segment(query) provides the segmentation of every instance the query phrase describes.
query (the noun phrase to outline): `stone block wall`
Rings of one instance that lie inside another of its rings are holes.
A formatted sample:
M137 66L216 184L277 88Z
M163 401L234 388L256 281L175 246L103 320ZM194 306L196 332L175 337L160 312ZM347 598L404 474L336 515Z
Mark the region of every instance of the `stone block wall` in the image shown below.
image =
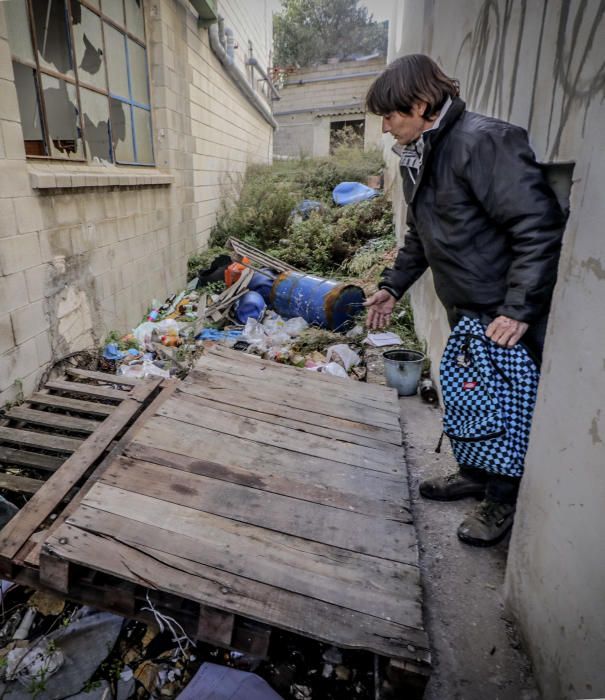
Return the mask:
M187 258L206 244L224 197L233 197L249 163L271 161L273 130L227 75L210 49L207 30L201 28L191 11L175 0L144 0L145 9L156 168L93 165L26 159L3 4L0 2L0 404L33 391L49 364L72 352L98 346L110 328L125 332L139 322L154 297L160 300L185 285ZM257 16L250 33L258 60L266 67L271 47L271 17L268 11ZM247 47L248 2L230 0L224 9L226 24L239 22L238 43Z

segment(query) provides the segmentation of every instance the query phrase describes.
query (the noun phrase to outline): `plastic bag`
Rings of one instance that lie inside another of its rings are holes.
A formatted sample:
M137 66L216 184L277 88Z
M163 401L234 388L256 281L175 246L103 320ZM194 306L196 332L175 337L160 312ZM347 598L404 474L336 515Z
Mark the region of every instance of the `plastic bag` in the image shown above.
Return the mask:
M140 348L152 350L153 333L158 324L148 321L140 324L137 328L133 329L132 333L135 339Z
M292 318L285 322L284 327L285 331L292 337L296 337L301 333L308 327L308 323L301 317Z
M141 363L126 365L121 365L118 371L120 375L138 378L143 378L147 376L156 376L166 378L170 378L170 372L157 366L151 361L146 359Z
M360 356L346 344L338 344L328 348L327 353L327 360L329 364L334 358L340 359L344 368L348 373L351 368L360 364L361 360Z

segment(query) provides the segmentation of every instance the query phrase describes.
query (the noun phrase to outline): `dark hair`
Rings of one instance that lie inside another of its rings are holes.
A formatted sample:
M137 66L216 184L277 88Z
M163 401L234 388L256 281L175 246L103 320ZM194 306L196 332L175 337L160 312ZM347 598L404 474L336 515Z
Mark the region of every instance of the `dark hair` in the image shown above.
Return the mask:
M446 76L434 60L424 54L410 54L399 58L390 63L370 87L366 99L367 110L378 115L384 115L393 112L410 113L415 102L422 101L428 103L423 116L426 120L432 118L442 107L449 97L459 96L459 82Z

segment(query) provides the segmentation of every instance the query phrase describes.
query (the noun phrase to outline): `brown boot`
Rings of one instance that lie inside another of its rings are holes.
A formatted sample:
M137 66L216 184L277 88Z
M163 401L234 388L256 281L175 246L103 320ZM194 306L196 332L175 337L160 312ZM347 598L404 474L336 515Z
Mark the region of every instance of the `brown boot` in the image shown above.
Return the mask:
M488 500L483 500L469 517L460 524L457 533L459 539L469 545L485 547L495 545L505 536L512 526L515 512L515 503L504 503Z
M435 477L425 480L419 485L419 491L421 496L428 499L442 501L449 501L458 500L467 497L472 496L484 498L487 483L473 479L461 472L457 472L445 476Z

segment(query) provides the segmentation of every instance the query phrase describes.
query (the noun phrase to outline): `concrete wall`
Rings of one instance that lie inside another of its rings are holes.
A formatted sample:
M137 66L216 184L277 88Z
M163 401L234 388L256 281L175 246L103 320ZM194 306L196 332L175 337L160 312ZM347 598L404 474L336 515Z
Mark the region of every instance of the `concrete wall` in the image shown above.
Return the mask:
M507 577L507 599L529 648L544 699L605 698L605 615L601 612L605 595L605 518L602 511L605 500L605 329L602 318L605 301L605 200L601 192L605 176L605 109L603 98L605 84L604 5L597 0L514 2L506 0L428 0L399 3L391 27L392 56L421 50L435 57L448 73L461 79L462 95L472 109L504 118L527 128L538 158L546 162L575 162L571 209L548 330L542 376L531 441L510 549ZM431 356L437 360L448 332L428 276L412 292L418 327L431 344ZM394 175L394 194L399 187Z
M280 126L274 141L274 154L282 156L328 156L330 147L330 127L332 122L363 120L365 124L364 145L366 149L379 146L381 142L380 121L374 116L365 114L364 103L368 87L385 65L384 57L362 61L350 61L334 64L324 64L299 70L288 75L286 82L280 89L280 101L274 104L275 116Z
M32 392L47 364L69 353L98 345L109 328L125 331L137 324L154 297L161 299L184 285L188 256L205 245L224 194L231 194L250 162L270 162L272 155L272 129L235 86L211 51L206 30L198 27L196 18L176 0L145 0L156 168L140 168L26 160L4 12L5 3L0 1L0 405L15 397L21 385L26 394ZM266 0L256 0L254 13L244 0L218 2L227 26L233 27L238 45L238 60L243 64L251 38L257 60L267 67L271 48L271 17Z

